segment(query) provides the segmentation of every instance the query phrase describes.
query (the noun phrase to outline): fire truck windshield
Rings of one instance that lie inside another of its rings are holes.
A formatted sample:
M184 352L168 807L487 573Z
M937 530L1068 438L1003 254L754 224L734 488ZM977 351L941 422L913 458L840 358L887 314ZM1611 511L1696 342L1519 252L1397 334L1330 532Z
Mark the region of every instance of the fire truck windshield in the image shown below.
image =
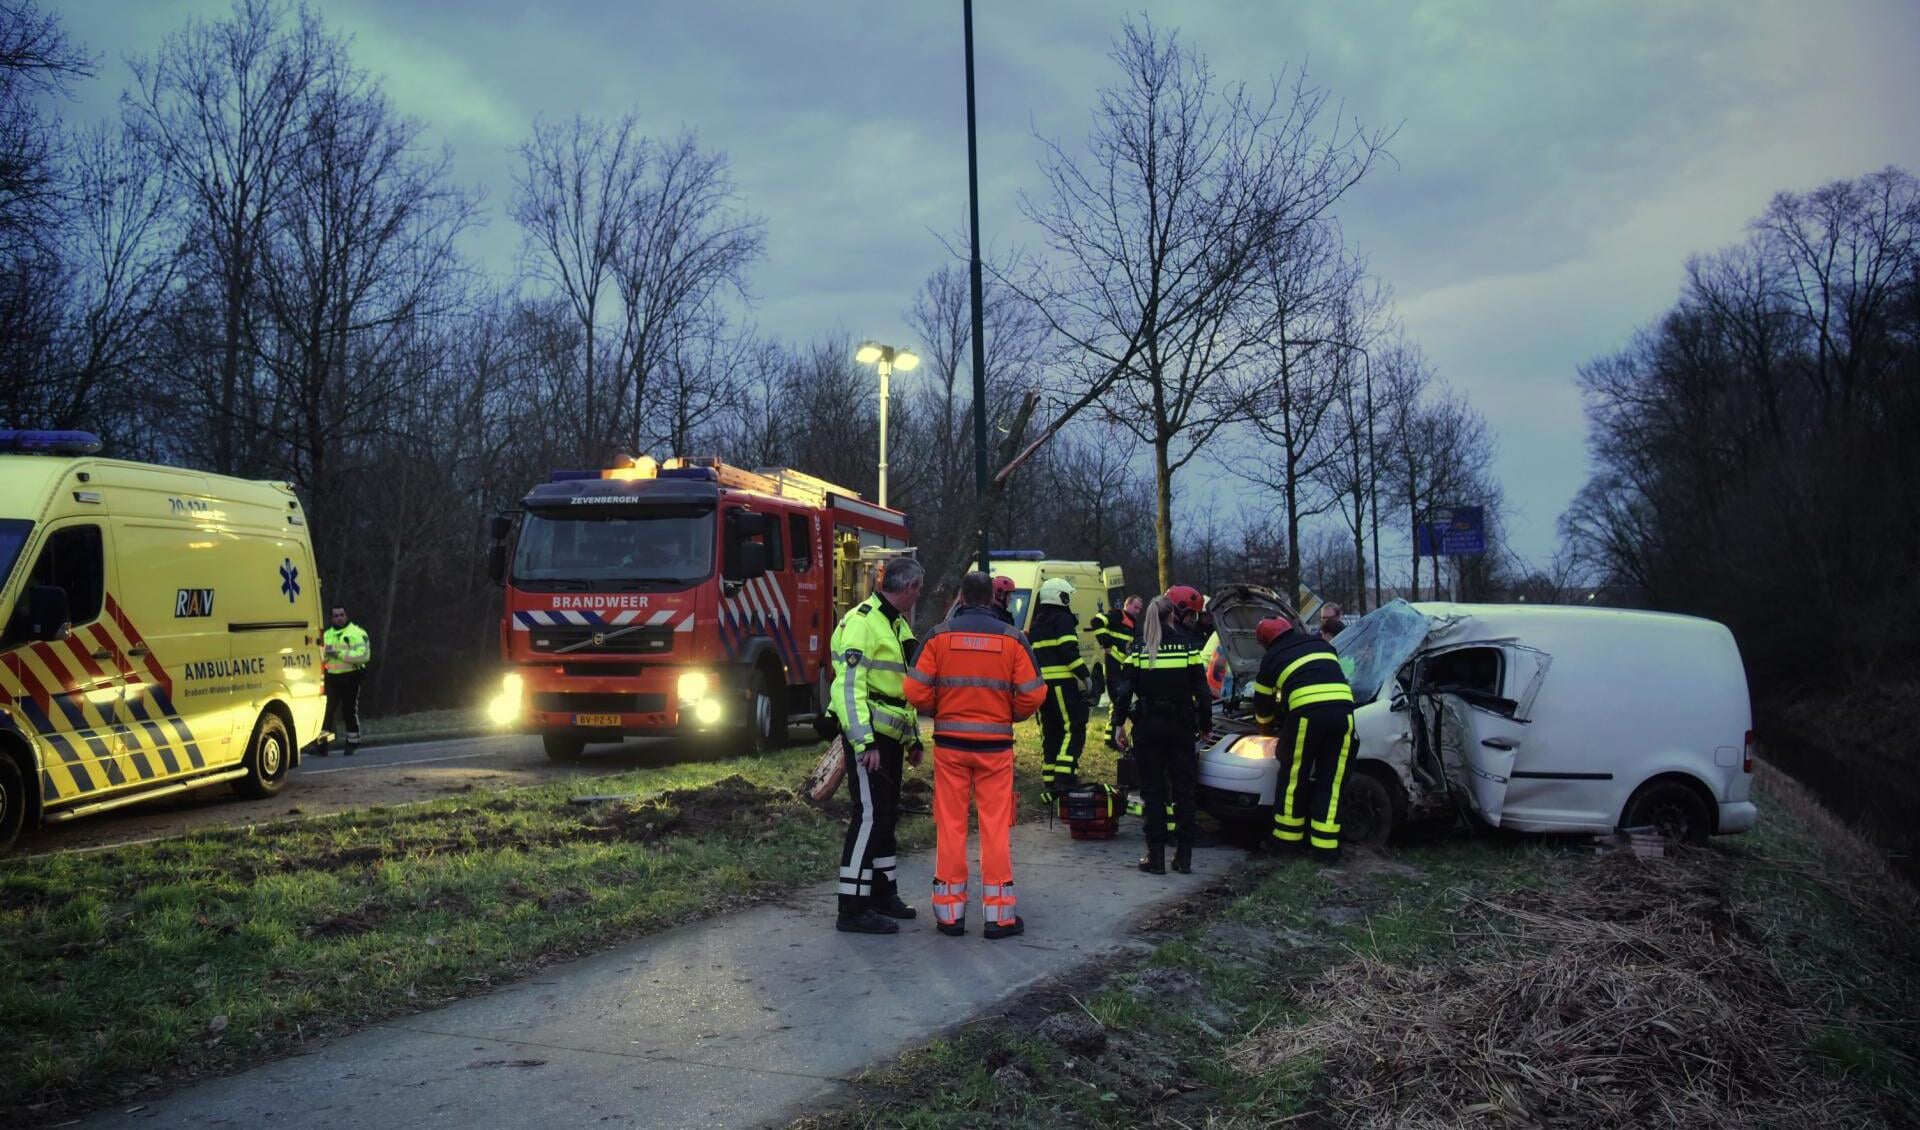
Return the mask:
M512 574L515 582L558 587L567 582L583 582L595 588L614 589L648 584L683 586L703 580L711 573L714 553L714 513L712 508L675 507L611 512L529 512L522 524Z

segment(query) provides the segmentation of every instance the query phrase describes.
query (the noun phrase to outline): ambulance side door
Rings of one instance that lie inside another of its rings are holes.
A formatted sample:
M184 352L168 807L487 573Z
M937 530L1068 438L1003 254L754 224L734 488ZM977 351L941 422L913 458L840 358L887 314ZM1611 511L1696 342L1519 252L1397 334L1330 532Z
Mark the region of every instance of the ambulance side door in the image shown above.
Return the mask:
M134 737L145 737L153 756L175 773L187 775L234 761L226 704L231 677L224 616L233 590L220 532L195 521L129 517L115 522L118 548L127 566L119 604L129 641L136 643L137 676L128 681L127 701L134 718Z

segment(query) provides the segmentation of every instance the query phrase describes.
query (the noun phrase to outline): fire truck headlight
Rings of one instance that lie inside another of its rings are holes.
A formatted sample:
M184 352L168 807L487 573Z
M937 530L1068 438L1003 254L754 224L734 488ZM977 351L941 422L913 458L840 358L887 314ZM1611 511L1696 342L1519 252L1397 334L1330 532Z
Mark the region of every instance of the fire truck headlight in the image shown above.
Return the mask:
M703 725L710 725L719 721L722 711L720 703L713 699L705 699L697 704L694 710L696 721Z
M678 698L683 704L694 705L704 699L710 688L710 680L705 672L692 671L680 674L677 685Z
M508 726L520 718L524 678L519 673L509 673L502 678L501 690L488 702L487 713L490 721L495 725Z

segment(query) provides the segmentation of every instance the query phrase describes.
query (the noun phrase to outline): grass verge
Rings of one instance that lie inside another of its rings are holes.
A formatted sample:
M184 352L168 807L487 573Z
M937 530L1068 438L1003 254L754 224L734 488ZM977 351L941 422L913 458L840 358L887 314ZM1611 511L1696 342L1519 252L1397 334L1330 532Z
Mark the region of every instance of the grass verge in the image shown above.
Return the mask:
M1650 860L1535 839L1445 838L1319 871L1302 862L1249 867L1208 905L1186 908L1149 935L1156 947L1030 994L1001 1014L875 1070L859 1081L855 1104L801 1121L804 1127L1037 1125L1298 1126L1912 1126L1920 1109L1920 956L1911 937L1913 894L1788 778L1764 771L1756 789L1765 814L1758 832L1675 858Z
M382 738L431 733L482 731L490 727L481 708L448 708L413 712L383 717L369 717L362 720L362 731L365 736Z
M475 993L548 962L815 885L834 874L845 823L843 800L822 811L800 802L792 792L823 749L810 743L768 757L683 763L575 783L533 787L237 829L202 830L161 842L0 862L0 1076L0 1126L55 1120L150 1089L257 1064L298 1045ZM1015 776L1028 798L1039 789L1039 735L1027 724L1019 735ZM931 844L931 823L923 816L907 816L900 828L903 850ZM928 769L910 773L907 804L925 806ZM567 803L580 792L639 798L588 808ZM1112 775L1112 753L1089 751L1088 771Z

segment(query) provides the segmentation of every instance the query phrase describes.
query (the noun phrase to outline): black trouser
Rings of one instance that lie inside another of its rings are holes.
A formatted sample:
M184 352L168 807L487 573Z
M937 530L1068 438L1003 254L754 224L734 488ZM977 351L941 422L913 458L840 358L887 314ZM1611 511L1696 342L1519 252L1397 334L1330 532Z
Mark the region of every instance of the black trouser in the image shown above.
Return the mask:
M1340 825L1338 818L1339 791L1352 747L1352 709L1344 704L1322 704L1290 713L1281 728L1276 750L1280 763L1276 783L1274 839L1287 846L1305 844L1318 853L1338 853Z
M1047 698L1040 710L1043 736L1042 763L1043 784L1051 786L1058 777L1076 775L1078 763L1084 750L1089 711L1087 702L1075 682L1049 682L1047 689Z
M343 734L346 748L352 750L357 747L361 740L358 701L364 675L364 669L335 673L326 673L324 679L324 691L326 698L325 730ZM340 721L340 728L336 728L336 720Z
M852 807L839 873L839 913L843 916L857 915L871 907L891 905L898 893L895 884L896 828L905 750L896 739L876 734L873 747L880 752L880 766L871 772L862 765L859 756L848 751L849 764L846 775Z
M1147 712L1134 723L1134 754L1139 769L1145 837L1150 845L1164 844L1171 826L1178 844L1190 847L1195 841L1195 792L1198 773L1197 739L1189 719L1170 709ZM1167 811L1170 791L1173 816L1169 822Z

